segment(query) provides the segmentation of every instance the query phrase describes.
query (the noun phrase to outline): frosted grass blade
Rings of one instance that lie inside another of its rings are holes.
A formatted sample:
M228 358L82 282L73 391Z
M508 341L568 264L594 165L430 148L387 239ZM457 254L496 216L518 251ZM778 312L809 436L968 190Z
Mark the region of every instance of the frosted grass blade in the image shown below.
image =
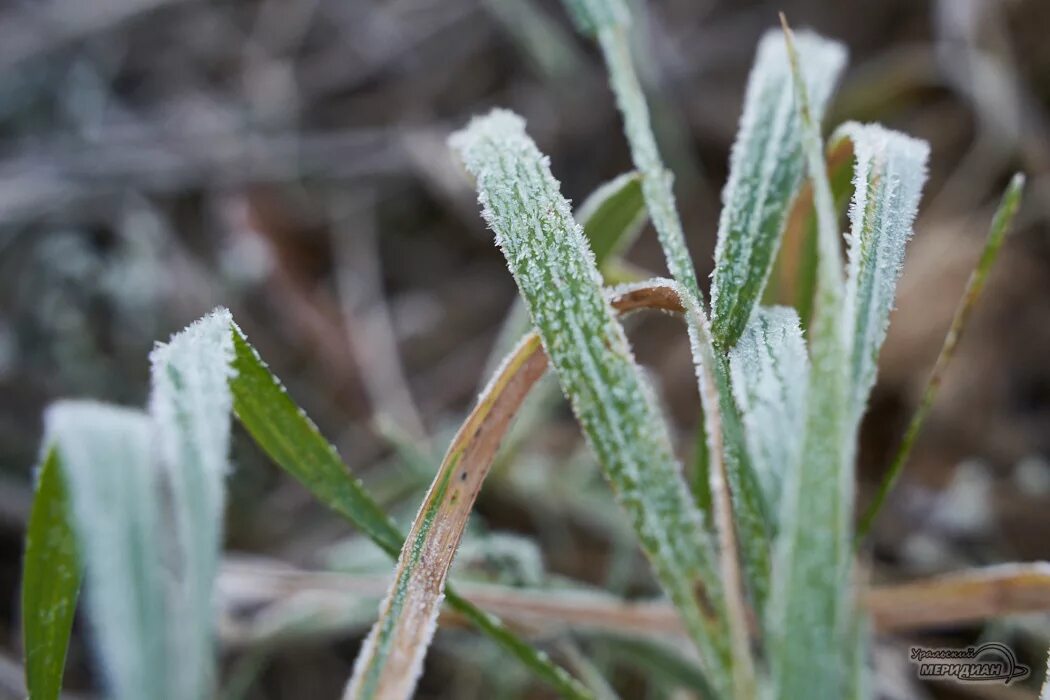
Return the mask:
M564 0L581 31L597 40L607 67L610 83L624 122L624 128L635 167L642 178L642 190L648 211L666 257L669 271L691 296L700 299L700 292L693 263L688 251L673 192L673 176L661 160L651 125L650 114L634 66L627 34L631 18L623 0Z
M504 253L566 395L664 587L682 613L687 628L700 649L716 685L728 690L731 664L723 630L723 594L715 573L714 548L685 484L650 390L644 383L620 325L602 291L600 277L594 259L544 158L525 133L523 120L510 112L496 110L454 135L450 141L477 182L483 214Z
M875 379L878 354L884 339L903 262L904 249L912 234L912 226L926 174L926 164L930 148L926 143L875 124L863 125L852 122L840 126L832 140L847 138L853 142L855 155L854 194L850 210L849 256L844 319L851 345L850 372L850 400L853 421L859 421Z
M852 647L847 631L853 624L852 602L847 592L850 584L849 534L852 506L852 468L847 426L847 356L841 322L843 291L842 264L836 218L819 129L813 117L792 34L781 15L795 89L802 133L802 148L814 194L814 205L818 223L816 289L813 320L809 331L811 370L803 448L804 458L799 469L787 475L781 497L780 528L775 546L773 579L777 581L766 616L774 692L777 697L839 698L845 693L842 649Z
M759 307L729 356L734 396L742 415L750 460L762 484L767 501L775 511L779 506L779 496L785 479L791 479L801 460L809 375L809 363L797 313L789 307Z
M637 238L648 219L641 187L641 177L635 172L627 172L597 187L575 211L574 216L583 229L599 268L608 283L621 256ZM516 299L501 329L489 358L484 376L491 376L499 364L531 328L531 323L521 299Z
M231 325L234 353L233 365L236 372L230 383L236 415L261 448L281 467L304 485L320 501L352 523L392 558L397 558L405 538L397 527L344 464L337 451L320 433L316 426L294 402L276 377L271 373L236 325ZM499 619L481 610L455 593L451 585L446 587L446 601L484 633L542 679L567 697L577 697L575 683L568 673L504 626Z
M61 690L64 667L80 584L80 571L74 534L69 519L67 489L56 449L52 446L46 450L42 463L38 470L36 488L27 529L22 582L23 647L25 651L25 677L30 696L35 700L57 700Z
M735 539L738 534L749 586L759 607L764 603L768 582L771 523L755 476L748 462L739 421L729 387L728 369L724 356L716 354L694 266L688 251L673 192L673 176L663 164L654 138L648 106L634 67L627 33L630 17L623 0L565 0L581 32L596 37L608 70L610 83L623 119L625 132L636 169L641 173L643 194L671 274L684 291L687 327L702 401L710 461L708 471L717 532L722 547L720 572L727 599L728 624L736 663L733 669L734 693L741 697L752 694L753 674L744 609L743 590L739 590ZM722 507L720 490L727 491L732 508Z
M712 332L716 345L723 348L734 347L759 301L778 251L791 203L799 191L804 171L800 122L783 35L779 30L769 30L761 40L749 79L740 126L731 155L729 177L722 196L724 205L720 219L711 292ZM802 31L797 37L797 46L815 122L819 124L826 104L845 64L846 53L842 45Z
M166 608L158 515L162 511L152 441L152 424L146 413L85 401L63 401L52 405L45 414L46 442L52 446L63 469L70 499L73 528L85 569L87 605L110 693L118 700L137 700L144 697L171 698L166 638Z
M231 317L227 309L218 309L172 337L168 344L158 344L150 355L152 384L149 412L155 423L160 460L170 493L178 558L172 567L176 585L171 587L171 665L179 671L171 676L174 697L201 698L212 696L215 681L213 628L215 619L214 584L221 548L225 493L224 483L227 472L232 401L229 385L233 348L230 330Z

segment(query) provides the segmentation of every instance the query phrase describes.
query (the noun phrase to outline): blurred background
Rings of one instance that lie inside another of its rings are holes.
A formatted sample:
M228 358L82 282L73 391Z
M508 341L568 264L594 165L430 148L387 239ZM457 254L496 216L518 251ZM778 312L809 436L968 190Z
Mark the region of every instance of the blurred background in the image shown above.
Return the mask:
M513 282L480 218L471 186L444 146L449 132L496 104L520 112L573 202L631 166L618 117L593 48L574 34L558 2L509 0L5 0L0 3L0 654L0 697L20 697L18 583L23 532L45 405L59 397L88 397L137 406L146 401L150 347L217 305L225 305L297 400L398 520L410 520L446 445L474 398L515 295ZM879 522L870 558L875 581L898 581L979 564L1050 558L1050 78L1050 4L1044 0L839 1L634 1L638 58L697 266L704 277L711 269L721 189L756 41L783 9L795 27L809 27L848 44L852 62L826 121L878 120L931 142L930 174L863 438L860 499L864 504L897 447L977 256L998 196L1014 169L1029 174L1027 198L903 480ZM267 586L289 567L338 570L365 583L390 571L386 561L236 433L226 543L233 561L254 563L223 582L223 696L260 699L338 697L375 610L375 599L309 595L294 585ZM523 586L594 585L627 597L652 596L655 586L565 406L555 400L498 464L482 492L457 566L460 576ZM1030 616L928 635L880 639L875 653L883 697L1029 697L1032 691L1002 686L918 685L906 649L917 640L958 645L986 638L1010 643L1041 676L1050 630L1047 616ZM418 693L426 698L549 697L515 664L473 631L441 629ZM643 315L629 328L640 360L649 368L690 457L698 405L685 334L675 319ZM623 640L548 633L538 642L565 664L598 667L625 697L680 697L678 676ZM79 624L65 678L72 694L91 698L99 688ZM663 275L662 256L649 230L627 256L632 263Z

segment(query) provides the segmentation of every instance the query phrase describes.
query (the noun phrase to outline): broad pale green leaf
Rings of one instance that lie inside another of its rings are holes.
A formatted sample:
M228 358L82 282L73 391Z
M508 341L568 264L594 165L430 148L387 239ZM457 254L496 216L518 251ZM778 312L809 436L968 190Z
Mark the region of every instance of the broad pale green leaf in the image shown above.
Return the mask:
M912 234L912 227L925 178L929 148L926 143L875 124L847 123L838 129L832 140L847 138L853 142L855 155L854 192L850 210L849 258L844 321L851 344L850 373L850 401L854 420L859 420L875 380L878 354L885 336L902 266L905 247Z
M816 290L813 319L809 332L811 370L803 448L804 457L798 470L785 475L772 578L776 582L765 617L775 697L841 698L845 693L849 650L854 646L847 632L853 622L849 546L852 509L852 447L847 426L847 351L842 330L843 268L833 197L827 174L819 126L812 113L800 60L785 22L785 33L802 133L802 149L814 194L814 206L818 221Z
M230 312L221 308L174 335L168 344L159 344L151 354L152 376L150 412L154 421L161 462L171 498L171 512L177 544L177 560L170 566L174 584L169 587L170 603L171 667L179 670L172 674L173 696L183 698L203 698L212 696L215 679L214 624L215 616L214 583L220 557L225 494L224 483L227 472L232 400L229 385L233 352Z
M159 486L159 472L154 463L153 427L149 416L140 412L87 401L62 401L51 406L45 415L46 437L63 468L70 498L73 528L85 569L87 605L110 692L116 700L140 700L144 698L171 698L166 630L167 620L159 515L162 511Z
M809 363L797 313L789 307L759 307L729 356L734 396L742 416L750 459L761 482L768 503L775 511L779 506L779 497L785 475L797 469L802 453L809 371Z
M711 292L712 330L716 346L729 349L737 342L760 299L778 250L791 204L802 182L804 168L800 122L783 35L779 30L770 30L761 39L750 76L740 126L731 155L729 177L722 196L724 205L720 219ZM829 97L845 64L846 52L842 45L806 31L797 36L797 46L815 120L819 123Z
M235 374L230 381L236 416L260 446L274 461L300 482L320 501L355 525L390 557L397 558L405 538L393 522L344 464L335 448L320 433L313 421L295 404L277 378L271 373L237 326L232 324ZM554 663L543 653L514 634L497 618L481 610L460 596L448 584L444 595L448 604L509 653L566 697L579 697L577 683L566 671Z
M33 700L57 700L61 690L64 667L80 584L80 573L74 533L69 522L68 497L65 480L56 450L52 447L47 450L37 474L37 483L26 535L22 588L22 616L26 685Z
M601 288L601 278L584 237L544 158L525 133L523 120L511 113L497 109L453 136L451 142L476 180L484 217L494 231L566 395L662 583L679 610L712 675L713 682L725 690L731 685L725 673L732 667L722 619L723 598L714 562L714 549L673 455L667 428L633 358L623 330Z

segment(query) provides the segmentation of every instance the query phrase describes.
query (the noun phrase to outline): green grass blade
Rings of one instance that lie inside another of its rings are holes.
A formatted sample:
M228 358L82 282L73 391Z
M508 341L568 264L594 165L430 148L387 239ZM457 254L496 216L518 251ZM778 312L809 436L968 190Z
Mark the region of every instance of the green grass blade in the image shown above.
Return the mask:
M809 363L797 313L789 307L760 307L751 319L729 356L734 395L743 418L746 442L756 475L760 478L767 502L775 511L779 506L779 496L785 480L791 479L801 460L809 373Z
M177 555L171 567L174 584L169 589L171 607L169 614L178 623L169 625L173 673L173 696L183 698L210 698L215 684L214 616L214 584L220 557L230 434L231 395L229 385L233 352L229 312L221 308L174 335L167 344L158 344L150 356L152 384L149 411L155 423L161 463L171 499Z
M597 266L602 270L606 263L618 257L636 240L647 220L647 214L640 176L633 171L621 175L599 186L576 210L575 217L582 227L593 252Z
M50 446L37 473L37 483L26 534L22 587L23 638L25 653L25 675L30 697L36 700L57 700L61 690L64 667L80 584L80 572L74 533L69 522L68 496L56 448Z
M347 468L335 449L321 434L317 427L294 402L248 342L240 329L232 325L234 355L233 366L236 372L230 381L235 414L259 446L280 466L304 485L320 501L353 523L388 554L396 558L404 538L393 522L365 490L363 484Z
M964 293L956 309L949 329L919 404L910 422L900 445L875 497L861 519L858 527L857 538L858 542L868 533L900 475L939 390L944 374L951 361L974 308L983 290L987 276L996 260L1003 242L1021 202L1025 179L1022 173L1016 173L1003 195L993 219L979 260L969 279Z
M162 511L158 486L158 471L153 459L153 432L150 418L141 412L85 401L62 401L50 406L45 417L47 443L52 445L63 469L70 499L73 528L85 569L87 604L111 696L120 700L148 698L171 698L166 636L167 627L159 515Z
M641 638L619 637L608 636L601 639L601 648L606 649L620 661L643 672L659 685L669 689L680 688L690 691L702 700L715 700L716 696L705 676L694 662L682 656L680 652L671 645L663 642Z
M277 464L299 481L320 501L352 523L393 559L397 558L405 538L397 527L344 464L335 448L321 434L316 426L288 395L281 383L268 369L239 328L232 324L235 376L230 380L236 416L260 446ZM566 697L575 697L576 683L568 673L535 648L506 628L499 619L482 611L455 593L451 585L446 588L446 601L500 646Z
M839 698L844 691L843 650L849 646L845 631L850 620L848 538L852 500L845 498L845 485L853 483L846 434L846 357L841 321L843 292L842 263L837 224L818 123L813 118L798 56L785 21L785 33L802 130L802 148L813 189L818 225L817 287L809 339L812 366L801 468L787 475L781 497L780 526L774 559L773 580L777 580L767 614L767 629L776 697Z
M800 124L787 54L781 32L771 29L761 40L750 76L740 126L732 152L729 178L723 193L724 205L720 219L711 292L712 332L717 346L730 349L737 342L760 299L778 250L791 204L801 185L804 167ZM818 124L832 90L845 64L846 53L841 44L824 39L812 33L799 33L797 43L814 119Z
M635 70L627 29L630 23L630 15L624 0L562 0L581 33L595 38L599 44L609 75L609 80L624 122L624 128L634 164L642 179L642 190L650 216L664 251L670 273L692 296L701 299L694 266L687 247L673 192L673 176L665 167L659 154L644 93Z
M487 636L520 661L538 678L544 681L557 691L562 697L574 700L585 700L592 696L565 669L552 662L546 654L537 650L508 629L496 616L483 611L473 604L463 598L450 585L445 588L445 599L448 604Z
M701 512L709 512L712 502L712 496L710 488L710 460L709 443L705 426L702 407L695 433L694 450L691 464L690 485Z
M850 401L853 420L860 420L876 376L877 357L884 339L903 262L904 249L912 233L912 226L926 174L926 163L930 149L926 143L873 124L846 123L837 132L838 138L848 138L853 142L855 155L854 194L850 211L849 259L845 303L846 315L844 319L851 346L850 371Z
M671 274L684 291L687 324L706 425L713 514L722 550L721 569L735 660L733 675L736 695L749 695L753 677L744 616L743 591L739 589L733 522L737 523L747 579L756 601L764 599L768 571L770 523L756 479L747 458L739 422L729 387L728 369L723 356L716 354L693 263L688 251L673 192L673 177L663 164L654 138L648 106L635 70L627 34L630 18L623 0L565 0L580 30L596 37L607 67L611 86L624 121L624 129L636 168L643 178L643 194Z
M632 357L625 334L602 290L600 275L581 231L576 224L545 159L525 133L521 118L498 109L453 136L451 142L476 180L485 219L494 230L565 393L660 579L681 613L713 676L723 689L730 687L725 672L731 667L721 619L723 598L714 567L714 548L681 475L681 469L672 452L667 429Z

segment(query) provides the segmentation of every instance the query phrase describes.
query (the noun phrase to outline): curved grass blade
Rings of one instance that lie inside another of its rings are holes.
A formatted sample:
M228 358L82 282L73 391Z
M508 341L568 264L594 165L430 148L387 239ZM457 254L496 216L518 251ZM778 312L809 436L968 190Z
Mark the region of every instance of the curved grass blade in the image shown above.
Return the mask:
M335 448L320 433L316 426L288 395L281 383L269 370L237 326L231 323L236 375L230 381L235 414L262 449L281 467L305 486L320 501L355 525L391 557L396 559L405 539L397 527L344 464ZM576 681L563 669L505 627L499 619L482 611L458 595L448 586L445 591L447 603L537 675L566 697L586 697L578 694Z
M992 221L986 241L979 260L969 279L964 293L955 311L950 327L931 373L919 404L910 422L900 445L875 497L864 514L858 526L857 543L868 534L886 499L898 480L916 439L934 402L945 372L951 361L974 308L983 290L987 276L997 258L1003 242L1021 202L1025 179L1023 174L1016 173L1004 193Z
M729 689L728 671L732 666L723 630L723 594L715 574L714 549L672 453L666 427L632 357L624 333L602 291L601 280L592 255L544 158L525 133L523 120L510 112L496 110L454 135L450 141L476 179L484 216L496 235L567 397L656 571L657 576L680 611L718 686Z
M853 142L856 162L854 172L854 194L850 211L849 257L844 320L851 349L849 376L852 419L859 420L875 380L878 354L884 339L903 262L904 249L912 234L912 227L925 178L929 148L926 143L873 124L846 123L839 128L832 140L847 138Z
M152 384L149 410L155 424L161 465L170 494L177 550L172 568L176 584L169 588L171 623L169 627L171 658L173 696L183 698L211 697L215 682L213 626L215 617L214 584L221 549L225 494L224 481L229 469L230 416L232 400L229 388L233 350L230 329L231 315L222 307L173 336L168 344L158 344L150 355Z
M531 386L546 370L546 356L539 352L539 339L530 334L499 371L453 440L402 549L393 584L380 607L380 616L362 647L344 698L407 698L412 694L422 667L422 663L434 631L446 578L475 500L503 434ZM578 694L587 695L581 686Z
M742 415L751 463L762 482L767 501L775 511L779 506L779 497L784 481L792 479L801 459L809 375L809 363L797 313L789 307L759 307L729 355L734 395Z
M57 451L53 445L47 449L37 475L37 483L26 534L22 587L23 645L25 652L25 678L30 697L36 700L57 700L61 690L64 667L80 584L80 571L74 534L69 520L68 495Z
M711 291L712 333L717 347L732 348L742 333L760 299L778 250L792 200L796 197L802 181L804 167L800 123L787 53L781 32L771 29L761 39L748 84L743 114L731 157L729 177L723 195L724 204L720 218ZM841 44L824 39L812 33L798 33L796 43L814 121L819 124L826 104L845 64L846 53Z
M491 466L495 450L525 398L546 370L547 360L537 333L529 333L503 362L451 444L403 548L394 581L382 605L380 617L358 659L354 675L347 692L348 697L401 697L410 694L432 634L447 574L478 492ZM672 282L650 281L624 289L609 300L614 309L624 313L642 308L658 308L670 311L683 311L678 291Z
M146 697L171 698L166 635L166 608L158 515L161 511L157 471L153 460L151 419L142 412L86 401L62 401L50 406L45 415L46 438L64 471L77 547L85 566L86 600L111 696L120 700L135 700Z

